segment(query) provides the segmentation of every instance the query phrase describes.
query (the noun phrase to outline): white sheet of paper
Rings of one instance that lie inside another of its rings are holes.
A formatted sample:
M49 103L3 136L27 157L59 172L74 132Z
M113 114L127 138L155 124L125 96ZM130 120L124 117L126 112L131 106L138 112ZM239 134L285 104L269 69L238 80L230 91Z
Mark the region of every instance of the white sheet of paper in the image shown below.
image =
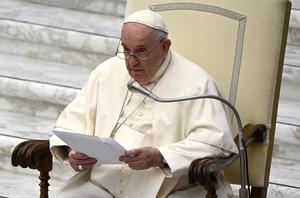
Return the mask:
M53 133L62 140L75 151L83 153L89 156L97 159L97 164L120 164L124 163L118 160L120 156L125 154L126 150L125 148L112 138L106 137L108 138L101 138L98 136L94 136L76 133L61 131L55 129L54 128Z

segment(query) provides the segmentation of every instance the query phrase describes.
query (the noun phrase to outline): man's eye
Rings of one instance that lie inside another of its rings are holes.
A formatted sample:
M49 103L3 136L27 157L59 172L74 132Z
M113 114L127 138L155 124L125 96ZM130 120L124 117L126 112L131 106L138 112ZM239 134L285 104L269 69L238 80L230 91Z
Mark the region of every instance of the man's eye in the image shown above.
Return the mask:
M138 54L146 53L147 51L147 49L145 48L140 48L133 51Z

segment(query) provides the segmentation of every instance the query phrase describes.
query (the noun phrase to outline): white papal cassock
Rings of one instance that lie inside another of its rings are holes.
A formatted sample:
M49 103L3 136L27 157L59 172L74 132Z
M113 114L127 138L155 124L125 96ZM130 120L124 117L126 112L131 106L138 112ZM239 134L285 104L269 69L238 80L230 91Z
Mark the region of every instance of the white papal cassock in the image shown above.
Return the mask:
M231 130L224 107L219 101L207 99L173 103L158 103L137 93L128 92L127 83L131 78L127 72L124 60L114 57L98 66L92 73L89 79L80 93L64 110L57 121L57 127L70 129L87 134L107 137L112 135L113 128L117 129L114 137L127 149L145 146L153 146L158 148L168 163L169 168L152 168L145 170L132 170L125 165L106 165L96 166L90 171L79 173L64 186L59 193L65 197L81 197L86 195L90 197L94 193L95 197L99 197L99 192L104 197L152 198L157 197L198 197L206 193L203 187L188 184L188 166L194 159L214 155L227 155L231 152L238 152L232 136ZM219 94L214 81L202 68L171 50L159 70L151 81L146 86L157 96L170 98L203 94ZM65 144L54 135L50 140L51 151L61 162L66 162L66 154L57 146ZM219 174L218 197L230 197L231 190L223 176Z

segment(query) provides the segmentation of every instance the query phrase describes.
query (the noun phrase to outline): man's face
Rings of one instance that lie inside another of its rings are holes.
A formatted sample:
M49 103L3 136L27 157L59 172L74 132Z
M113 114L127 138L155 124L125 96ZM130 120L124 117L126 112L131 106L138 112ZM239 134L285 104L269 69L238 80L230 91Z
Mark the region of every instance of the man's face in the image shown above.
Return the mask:
M130 76L135 80L142 84L146 84L153 78L155 74L159 69L162 62L166 56L169 46L165 41L160 41L155 34L153 29L144 25L136 23L126 23L123 27L121 37L122 45L124 49L124 52L137 52L146 51L148 55L144 58L139 58L134 55L129 56L129 58L125 60L127 69ZM166 39L167 43L170 40Z

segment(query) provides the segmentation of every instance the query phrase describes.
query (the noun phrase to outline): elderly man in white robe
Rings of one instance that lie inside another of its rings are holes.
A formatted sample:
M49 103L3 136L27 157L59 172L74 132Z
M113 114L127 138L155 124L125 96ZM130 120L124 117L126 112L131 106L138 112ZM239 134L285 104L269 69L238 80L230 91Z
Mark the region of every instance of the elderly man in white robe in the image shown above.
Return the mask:
M149 10L142 10L134 13L125 19L121 35L120 45L114 57L102 63L93 71L84 87L76 98L64 110L57 121L56 127L73 130L81 133L103 137L113 137L129 151L118 159L125 164L111 165L96 165L97 160L82 153L75 152L54 135L50 140L51 151L58 160L68 164L79 173L69 180L57 193L55 197L115 197L142 198L167 197L171 198L188 197L205 197L206 191L202 186L189 184L187 175L189 166L194 159L216 155L227 155L238 152L232 136L231 130L226 111L221 103L215 100L206 99L174 103L158 103L138 93L132 93L127 88L127 84L130 80L134 79L160 97L177 97L206 94L219 94L218 90L214 81L201 67L186 59L170 49L171 42L168 38L168 29L161 15ZM231 187L220 173L217 191L218 197L231 197Z

